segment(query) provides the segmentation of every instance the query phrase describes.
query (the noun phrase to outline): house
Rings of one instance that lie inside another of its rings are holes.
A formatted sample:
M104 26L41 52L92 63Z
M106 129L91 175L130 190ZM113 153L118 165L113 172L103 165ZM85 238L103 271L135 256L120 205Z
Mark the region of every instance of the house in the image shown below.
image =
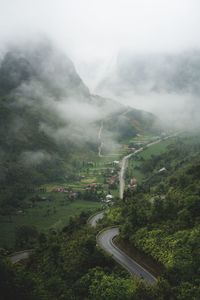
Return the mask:
M109 199L108 199L104 201L106 204L109 204L113 201Z
M102 201L106 204L106 205L111 206L113 203L112 199L113 201L113 196L111 194L107 194L109 195L106 195L106 199Z
M87 164L89 166L94 166L94 162L90 161L88 161Z
M128 188L128 189L132 190L132 191L136 189L137 188L137 184L131 185L129 183Z
M162 168L159 170L158 169L158 173L162 173L167 171L168 170L164 167Z
M68 193L68 189L64 187L56 187L58 188L54 188L50 191L53 192L57 192L64 193Z
M133 152L135 152L136 148L132 147L130 147L129 150Z
M77 197L77 193L73 192L70 192L69 197L69 199L73 200L71 199L76 199Z
M133 177L130 181L130 185L132 186L137 184L137 181L135 177Z
M106 201L110 201L109 202L113 200L113 196L111 194L107 194L109 195L106 195Z
M98 189L99 185L96 183L90 183L92 184L88 184L85 189L85 190L90 191L96 191Z
M107 183L108 181L109 188L115 188L118 182L118 175L113 175L115 176L111 176L108 180Z

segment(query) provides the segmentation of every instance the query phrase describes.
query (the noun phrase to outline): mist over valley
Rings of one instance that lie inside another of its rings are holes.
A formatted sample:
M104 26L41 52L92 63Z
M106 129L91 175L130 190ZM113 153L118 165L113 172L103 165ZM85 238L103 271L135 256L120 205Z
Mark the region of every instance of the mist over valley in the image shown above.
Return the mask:
M200 58L199 19L200 3L196 0L125 0L111 1L72 0L49 1L18 0L8 1L0 0L1 7L0 16L0 279L1 300L138 300L199 300L200 250L200 119Z

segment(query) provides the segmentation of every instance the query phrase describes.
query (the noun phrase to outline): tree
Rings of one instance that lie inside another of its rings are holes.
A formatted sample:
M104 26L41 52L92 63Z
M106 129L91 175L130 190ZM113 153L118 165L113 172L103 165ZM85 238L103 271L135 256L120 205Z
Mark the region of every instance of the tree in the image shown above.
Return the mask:
M15 242L17 248L22 249L29 248L33 247L33 246L37 239L39 235L37 228L34 226L24 225L22 226L21 226L16 229Z

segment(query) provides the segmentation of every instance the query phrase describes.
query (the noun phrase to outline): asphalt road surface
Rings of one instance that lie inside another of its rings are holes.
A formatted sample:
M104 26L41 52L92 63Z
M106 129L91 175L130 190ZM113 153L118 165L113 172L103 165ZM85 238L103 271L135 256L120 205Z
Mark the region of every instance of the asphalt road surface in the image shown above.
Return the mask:
M98 221L104 217L104 211L100 212L90 218L89 218L88 222L92 227L96 227Z
M142 152L144 150L142 146L141 148L140 148L134 152L124 157L123 158L121 162L121 169L119 175L119 195L120 199L124 199L123 198L125 187L125 173L128 163L128 159L133 156L140 152ZM177 135L177 133L170 135L162 139L158 139L155 141L151 142L145 146L148 148L154 145L159 143L163 140L166 140Z
M118 227L114 227L105 230L101 232L97 235L97 244L104 250L108 253L112 255L112 258L133 275L143 279L150 284L154 284L157 280L156 278L125 253L116 246L113 241L113 238L119 234L119 230Z
M128 163L128 159L133 156L142 151L143 151L143 148L141 148L132 153L124 157L123 158L121 162L121 167L119 175L119 195L120 199L123 199L123 197L125 186L125 171Z
M28 251L24 251L16 253L15 253L9 257L11 262L13 263L13 264L26 259L29 258L31 252L33 251L29 250L26 250Z

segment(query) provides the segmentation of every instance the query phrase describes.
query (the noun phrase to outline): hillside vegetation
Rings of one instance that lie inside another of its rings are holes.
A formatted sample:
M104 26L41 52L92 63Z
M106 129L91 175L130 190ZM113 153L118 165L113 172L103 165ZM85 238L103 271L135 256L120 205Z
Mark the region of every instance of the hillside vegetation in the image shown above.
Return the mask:
M83 213L77 218L71 219L69 224L60 233L53 231L46 235L40 234L35 240L35 252L26 265L11 266L2 253L1 264L1 276L8 284L1 287L2 295L6 295L5 299L12 299L13 295L21 299L119 299L165 300L172 299L184 300L193 299L198 300L200 295L199 284L199 272L200 268L199 251L200 246L199 209L199 189L200 141L199 136L191 137L184 136L175 140L161 153L147 158L140 164L141 172L145 173L144 179L134 191L126 189L124 201L118 201L108 210L104 219L96 229L91 228L86 223L88 215ZM137 248L143 256L147 254L161 265L159 281L154 285L149 286L141 280L130 278L129 274L116 265L113 260L96 247L96 233L104 227L118 223L121 233L118 242L122 247L129 246L129 253L132 246ZM166 171L162 173L158 172L161 166L166 166Z
M164 276L170 283L174 291L174 298L185 299L190 296L191 299L198 299L200 295L199 284L199 273L200 267L199 252L200 242L199 238L200 234L200 200L199 196L200 180L200 140L198 135L193 138L178 138L174 144L168 146L168 150L159 155L153 155L149 158L143 160L140 165L140 172L145 174L143 181L138 187L136 192L127 191L125 201L122 205L122 213L121 218L125 221L121 229L121 237L147 254L151 255L154 259L162 264L166 270ZM159 172L164 166L166 170Z
M116 146L126 131L129 136L153 127L155 118L147 112L143 117L142 112L132 110L132 114L124 119L120 116L128 109L111 100L92 95L77 73L72 62L48 41L44 40L27 47L12 47L4 56L0 65L0 156L1 160L0 177L1 190L0 195L0 203L1 213L5 214L19 207L29 190L49 182L65 182L73 180L76 170L74 166L81 160L90 160L98 154L98 133L101 120L107 117L111 125L104 129L104 143L108 152ZM114 126L119 123L118 128Z

